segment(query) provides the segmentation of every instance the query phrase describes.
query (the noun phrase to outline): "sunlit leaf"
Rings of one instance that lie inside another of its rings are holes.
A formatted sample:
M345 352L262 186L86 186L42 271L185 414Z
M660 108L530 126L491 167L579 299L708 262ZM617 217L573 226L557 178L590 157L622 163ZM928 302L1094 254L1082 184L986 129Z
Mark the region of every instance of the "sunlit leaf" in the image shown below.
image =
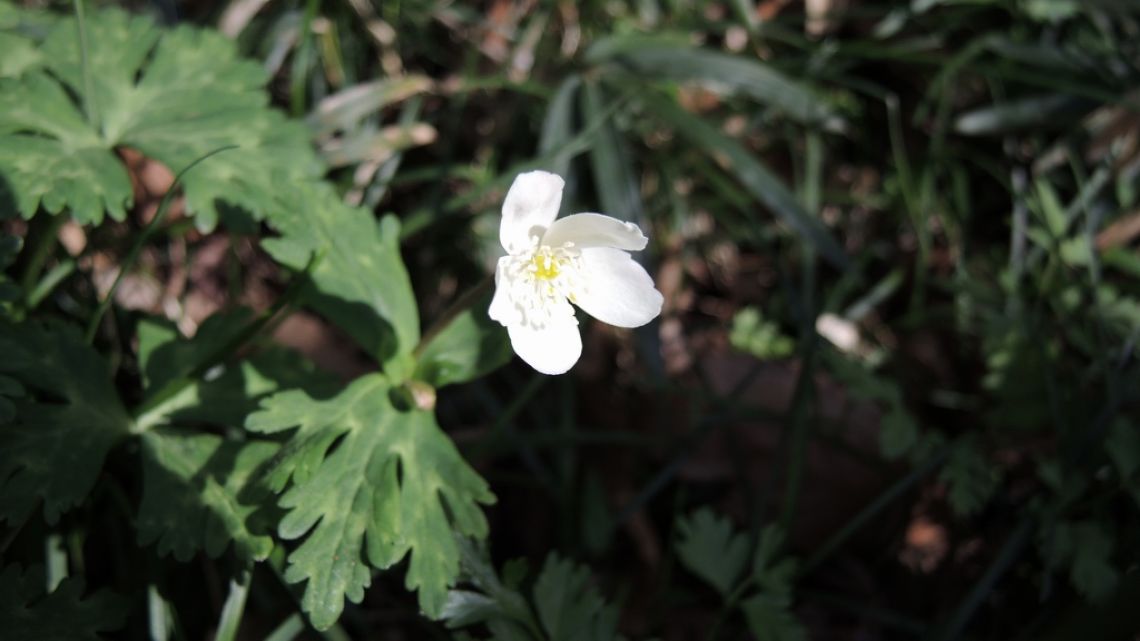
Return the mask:
M201 325L193 338L184 340L172 325L155 319L147 319L138 324L139 366L142 373L146 398L163 393L161 400L136 419L143 429L157 424L180 425L202 423L218 426L240 427L248 415L256 410L262 397L284 389L303 388L311 390L334 389L335 381L316 370L313 365L297 354L277 347L255 350L250 357L233 362L226 348L252 323L253 315L247 308L212 315ZM208 365L210 370L193 373ZM174 393L164 394L171 387Z
M317 628L326 629L340 616L346 598L358 603L371 580L372 568L386 569L411 553L405 585L419 592L420 607L432 617L441 614L448 590L459 574L459 552L452 532L483 538L488 526L479 504L495 501L485 482L463 460L448 437L438 428L432 415L421 411L399 411L391 404L389 383L383 376L374 374L357 379L336 397L320 401L299 390L280 393L263 402L263 409L247 419L248 430L271 433L297 428L272 465L266 479L275 493L286 489L278 504L287 510L277 529L283 539L302 539L291 555L285 577L290 582L307 581L302 606Z
M354 338L360 346L386 365L389 376L398 377L410 374L410 353L419 341L419 321L417 305L399 250L399 223L390 216L378 221L367 211L344 204L328 186L296 188L290 211L272 221L282 236L265 240L262 245L281 263L297 270L303 269L315 252L319 261L311 275L313 286L306 298L307 302Z
M283 183L319 177L322 168L311 148L305 127L268 108L264 72L257 63L238 59L233 43L216 32L184 27L165 32L146 17L133 17L116 9L90 13L85 23L92 95L87 96L75 19L60 18L40 47L47 73L30 70L17 79L0 80L0 177L7 181L23 216L32 217L40 204L53 214L68 208L79 222L100 222L104 212L120 220L131 200L130 183L114 149L131 146L176 172L216 149L235 144L237 148L211 158L182 177L187 207L201 229L211 229L217 221L220 202L240 207L259 218L275 215L283 203L274 197Z
M513 354L505 328L490 319L486 312L490 299L489 294L454 317L442 331L430 338L418 356L415 377L436 387L469 381L489 373L509 361Z

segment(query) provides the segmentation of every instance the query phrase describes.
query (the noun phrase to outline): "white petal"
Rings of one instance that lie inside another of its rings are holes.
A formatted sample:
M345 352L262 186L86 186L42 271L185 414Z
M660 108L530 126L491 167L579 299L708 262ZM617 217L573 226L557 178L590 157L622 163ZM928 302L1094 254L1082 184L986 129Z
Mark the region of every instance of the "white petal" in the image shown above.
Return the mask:
M542 238L548 228L556 217L559 209L564 182L558 175L542 171L533 171L518 175L509 190L503 203L500 239L502 246L510 253L516 253L529 248L531 236Z
M579 328L576 322L572 321L549 325L541 329L535 329L526 325L513 325L508 327L508 333L514 350L524 361L543 374L554 375L565 373L576 363L582 353L582 344Z
M646 247L648 240L637 225L597 213L579 213L559 219L549 226L542 243L556 248L566 242L572 242L577 247L610 247L625 250L641 250Z
M604 322L621 327L637 327L647 323L660 314L664 297L655 288L652 279L642 266L635 262L628 253L616 249L595 247L582 249L578 286L573 291L572 302L592 316Z
M509 286L505 272L511 258L509 256L500 258L497 264L495 276L495 292L488 309L488 314L490 318L505 326L522 322L522 315L509 295Z

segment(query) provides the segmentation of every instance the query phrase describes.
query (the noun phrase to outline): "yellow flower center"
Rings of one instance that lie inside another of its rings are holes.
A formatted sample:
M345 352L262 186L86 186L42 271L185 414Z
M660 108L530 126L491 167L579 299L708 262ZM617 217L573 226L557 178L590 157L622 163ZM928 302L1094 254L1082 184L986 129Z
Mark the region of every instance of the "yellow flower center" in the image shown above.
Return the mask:
M536 279L549 281L555 279L560 273L559 263L558 259L551 255L549 248L544 251L540 251L535 254L532 260L534 268L533 273Z

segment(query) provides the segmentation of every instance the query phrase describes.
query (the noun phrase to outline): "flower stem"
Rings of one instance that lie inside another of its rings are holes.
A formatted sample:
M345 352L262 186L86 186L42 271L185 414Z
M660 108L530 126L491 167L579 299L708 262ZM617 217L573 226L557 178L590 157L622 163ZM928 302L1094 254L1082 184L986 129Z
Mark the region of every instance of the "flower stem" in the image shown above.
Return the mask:
M423 335L413 352L413 356L418 358L435 337L447 328L458 316L471 307L489 291L493 283L493 277L487 277L463 294L453 302Z

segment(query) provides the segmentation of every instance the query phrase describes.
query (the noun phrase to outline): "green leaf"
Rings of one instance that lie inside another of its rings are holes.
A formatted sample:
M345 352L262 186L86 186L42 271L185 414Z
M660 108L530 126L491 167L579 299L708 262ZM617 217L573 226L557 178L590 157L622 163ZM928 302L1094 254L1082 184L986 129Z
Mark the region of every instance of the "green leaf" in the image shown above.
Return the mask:
M23 298L23 290L4 272L13 264L22 247L23 241L21 237L15 236L0 235L0 316L6 315L10 304ZM0 210L0 218L3 218L3 212Z
M603 39L594 44L586 54L586 60L593 64L616 61L642 78L656 78L697 83L714 92L742 95L779 109L783 115L802 123L839 126L838 119L831 107L810 89L759 61L694 47L682 39L657 36L621 35Z
M958 133L969 136L998 135L1027 129L1038 130L1045 127L1056 128L1061 124L1077 119L1083 114L1096 107L1096 103L1087 99L1060 94L1047 94L1040 96L1033 96L1005 102L969 111L958 116L954 122L954 128Z
M1123 486L1136 503L1140 507L1140 432L1133 423L1123 418L1118 418L1113 423L1104 444L1105 449L1115 468Z
M488 294L456 316L437 334L429 340L419 355L414 377L438 388L446 385L465 382L482 376L496 369L510 360L512 351L505 328L490 319L486 312L490 299Z
M767 592L785 594L790 593L797 566L796 560L782 555L785 538L784 530L776 525L770 525L762 529L757 548L753 561L752 576L758 587Z
M85 343L74 328L27 323L19 325L0 324L0 373L18 381L28 392L27 397L13 399L17 415L13 422L0 426L0 518L14 523L23 519L42 499L45 518L49 523L55 523L63 512L80 503L92 488L109 449L129 433L132 423L117 394L107 362Z
M345 598L358 603L371 579L371 567L386 569L411 553L405 585L419 592L420 607L430 616L441 615L448 588L459 574L459 551L452 532L483 538L488 526L479 505L495 502L487 484L469 467L429 413L417 411L400 412L391 405L389 381L376 373L356 380L336 397L320 401L301 391L289 391L272 396L263 403L263 409L247 419L248 430L271 433L297 428L271 467L266 480L276 493L293 481L278 503L288 511L279 524L278 535L285 539L304 539L290 556L285 576L289 582L307 581L302 606L318 629L327 629L340 616Z
M354 338L358 344L382 362L394 379L410 374L410 353L419 341L418 307L399 250L399 225L394 217L389 216L377 222L370 212L344 204L328 186L320 185L293 190L294 202L289 212L272 221L282 237L264 240L262 245L280 263L297 270L303 269L315 252L321 258L311 274L314 289L305 295L307 302Z
M618 612L616 607L607 605L596 589L592 586L588 568L577 565L552 553L547 558L534 586L534 599L539 619L550 641L609 641L616 638Z
M311 148L306 127L267 107L266 74L256 62L239 60L233 43L216 32L183 26L165 33L148 19L111 9L90 13L86 25L93 94L76 104L65 90L83 97L84 85L76 22L72 17L59 20L40 47L48 72L29 71L20 78L0 81L0 176L6 180L24 217L32 217L40 204L54 214L68 207L79 222L99 223L104 211L121 220L132 196L126 172L112 150L129 146L177 171L210 152L229 145L238 146L189 171L181 180L188 208L200 229L211 229L218 219L220 202L243 208L258 218L271 217L289 205L276 197L282 184L319 177L323 168Z
M0 184L6 183L2 189L10 191L18 209L25 218L30 218L40 205L54 215L69 207L75 219L83 223L98 223L106 210L115 220L122 220L132 198L131 186L125 169L113 153L90 128L63 88L46 74L32 73L20 80L0 80Z
M15 33L0 32L0 51L4 51L4 56L0 58L0 78L18 77L27 71L40 67L43 61L43 56L32 39Z
M749 630L758 641L806 641L808 637L805 629L790 610L791 601L789 595L761 593L748 598L739 605L744 614Z
M237 555L243 559L264 560L272 550L273 542L266 532L267 523L252 524L252 519L264 494L253 482L259 470L278 449L276 443L253 441L245 442L226 440L212 434L180 432L175 430L151 430L142 437L144 489L137 522L139 543L145 545L156 542L159 555L172 553L179 561L187 561L200 549L212 557L219 557L232 540Z
M1059 522L1054 529L1048 547L1048 557L1051 566L1068 565L1071 583L1088 599L1094 602L1103 602L1113 593L1120 579L1120 573L1110 564L1114 546L1111 535L1103 524L1095 521Z
M710 155L721 158L726 162L727 168L753 196L779 217L806 242L810 243L821 256L840 269L846 269L850 263L847 255L819 220L806 212L791 191L742 145L702 119L687 112L671 100L653 92L643 92L637 97L651 112L676 129L679 134Z
M990 499L1000 484L1000 472L987 461L983 454L972 441L964 440L955 444L948 460L939 475L939 479L948 485L948 500L953 511L960 516L970 516L980 511Z
M536 626L530 607L516 588L526 570L518 568L520 563L508 561L503 570L504 580L500 580L491 562L485 547L465 537L456 537L461 557L461 580L479 591L457 589L451 590L440 618L452 629L481 623L485 624L494 634L493 638L503 641L517 640L525 641L533 638L525 631Z
M887 459L898 459L911 450L919 442L919 429L913 417L899 406L892 407L881 419L879 438L880 451Z
M734 348L750 354L761 360L779 359L791 355L795 348L794 341L781 332L778 324L764 318L760 310L754 307L745 307L734 315L729 338L730 343Z
M599 121L599 128L594 135L594 143L590 148L590 163L601 206L607 215L624 220L639 222L643 216L643 206L640 191L640 185L625 141L619 134L611 117L599 120L607 110L613 99L607 97L600 86L594 82L585 82L582 87L581 104L584 117L590 122Z
M574 136L574 109L576 94L582 84L581 77L577 75L570 75L560 85L554 96L550 101L544 116L538 148L539 155L555 154L560 149L565 149ZM568 150L550 159L548 166L551 171L569 179L572 155Z
M696 575L713 585L722 596L727 596L734 587L746 564L749 552L747 538L742 534L734 533L732 525L727 519L718 518L710 508L703 508L686 518L682 518L677 525L679 537L676 543L676 550L683 565Z
M104 589L83 598L84 586L81 580L67 577L50 594L45 594L43 568L34 566L23 572L19 566L7 566L0 574L0 627L5 639L12 641L102 641L99 633L116 630L122 626L129 603L123 598Z
M325 136L340 131L351 131L361 128L363 119L381 111L385 107L431 89L433 82L428 76L411 74L396 78L389 78L358 84L323 99L316 110L308 117L307 123L316 136Z
M315 392L333 389L334 381L316 370L312 364L296 353L280 348L262 349L238 363L221 362L194 380L181 380L226 354L221 354L253 321L252 311L243 308L210 316L201 326L192 339L183 339L171 324L153 319L142 320L138 327L139 359L147 398L166 392L170 386L175 390L137 418L140 430L161 424L205 423L216 426L239 427L258 406L261 399L282 389L302 388Z

